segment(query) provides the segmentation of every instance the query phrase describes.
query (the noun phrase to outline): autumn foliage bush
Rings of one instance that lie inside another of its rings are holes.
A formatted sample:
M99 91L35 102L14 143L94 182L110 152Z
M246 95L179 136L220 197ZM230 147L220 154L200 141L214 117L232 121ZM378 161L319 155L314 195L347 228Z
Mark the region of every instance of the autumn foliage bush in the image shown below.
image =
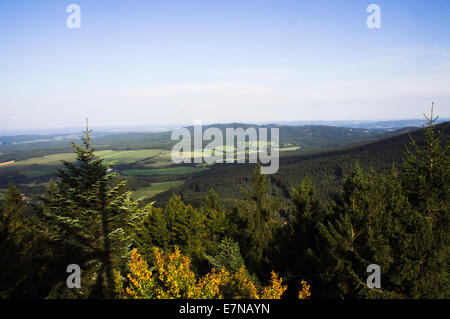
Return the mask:
M276 273L272 272L269 286L258 289L245 273L244 267L235 273L231 273L224 268L219 271L213 269L203 277L197 278L191 267L191 259L182 255L177 246L172 254L164 254L160 248L153 248L155 258L151 268L137 250L133 249L129 265L130 271L124 279L117 271L115 276L117 298L150 299L171 299L175 298L200 299L280 299L283 293L287 290L287 286L282 284L282 278L278 278ZM309 286L303 281L301 290L298 295L301 300L310 297Z

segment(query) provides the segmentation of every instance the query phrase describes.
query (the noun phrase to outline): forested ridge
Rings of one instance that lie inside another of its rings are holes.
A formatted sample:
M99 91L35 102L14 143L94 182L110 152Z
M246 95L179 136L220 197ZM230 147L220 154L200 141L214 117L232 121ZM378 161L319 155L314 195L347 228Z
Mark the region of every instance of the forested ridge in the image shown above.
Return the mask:
M276 174L270 175L271 183L271 190L273 195L288 203L290 188L297 185L299 181L307 176L311 179L318 190L318 197L326 201L331 199L339 188L343 186L345 179L351 172L357 163L361 168L372 168L379 172L389 171L392 167L401 168L405 154L405 147L409 144L411 136L420 145L424 145L425 138L423 129L403 129L407 132L363 145L342 147L335 150L317 151L304 154L282 155L280 159L280 168ZM203 198L211 188L219 194L223 200L232 202L236 199L244 199L241 188L249 187L251 183L251 177L256 165L250 164L235 164L231 166L227 164L216 164L212 169L195 175L190 178L182 185L160 194L153 199L157 205L164 205L173 193L179 195L186 201L195 206L199 206ZM450 122L437 124L436 128L442 132L442 141L444 145L448 144L450 132Z
M81 144L73 144L77 161L65 162L39 202L29 205L12 182L1 207L0 218L0 298L386 298L448 298L450 293L448 270L450 173L448 133L448 122L436 126L432 115L425 128L412 134L395 137L375 143L330 153L281 157L280 170L275 176L260 175L259 165L217 165L212 169L194 177L175 194L157 204L133 200L125 182L109 170L110 166L95 156L90 137L91 131L86 128ZM81 288L68 289L66 267L75 263L82 268ZM367 288L367 265L380 265L382 279L381 288ZM27 208L36 212L34 217L25 217Z
M254 125L242 123L231 123L227 124L204 125L203 131L211 127L218 128L225 137L226 128L265 128L278 127L280 131L280 145L301 146L300 151L307 151L313 149L322 149L340 146L351 143L362 143L379 139L396 132L386 132L386 129L380 129L374 128L370 129L312 125L291 126L285 125L278 126L272 125ZM21 160L34 157L71 151L68 140L75 140L80 141L80 134L73 134L59 135L33 135L11 136L0 136L0 162L11 160ZM170 150L177 141L171 139L171 130L162 132L124 132L118 133L106 132L92 133L92 145L98 150L104 150L108 149L117 150L165 149ZM187 127L193 137L193 126ZM406 131L414 128L405 128ZM204 141L205 146L208 141Z

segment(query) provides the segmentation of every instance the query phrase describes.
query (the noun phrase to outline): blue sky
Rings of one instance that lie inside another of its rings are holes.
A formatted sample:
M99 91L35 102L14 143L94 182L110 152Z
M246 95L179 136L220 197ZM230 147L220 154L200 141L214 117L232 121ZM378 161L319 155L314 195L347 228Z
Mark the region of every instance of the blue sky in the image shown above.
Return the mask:
M92 126L133 125L163 126L169 124L191 124L198 119L206 123L323 120L368 120L420 118L434 100L437 113L444 117L450 117L450 1L299 1L187 1L136 1L60 0L44 1L0 0L0 129L72 127L82 126L84 117L89 117ZM67 7L72 2L81 7L81 29L70 29L66 27ZM370 29L366 27L367 5L377 3L381 9L381 29Z

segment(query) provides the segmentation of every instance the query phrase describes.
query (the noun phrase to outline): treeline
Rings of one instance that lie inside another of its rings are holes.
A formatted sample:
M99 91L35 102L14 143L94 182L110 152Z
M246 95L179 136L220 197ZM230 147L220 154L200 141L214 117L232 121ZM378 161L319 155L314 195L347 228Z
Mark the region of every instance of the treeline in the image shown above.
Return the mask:
M138 133L98 133L93 135L92 145L98 150L115 150L119 151L130 150L153 149L163 149L170 150L175 143L170 140L170 132L164 132ZM71 152L72 150L67 140L62 140L40 141L37 140L30 142L11 144L6 143L0 144L0 162L12 160L18 161L36 157L54 154ZM7 138L1 136L0 139L15 139L20 142L20 135ZM82 137L77 134L76 140L78 140ZM44 139L49 136L43 136ZM32 136L27 137L32 138Z
M279 126L280 138L280 144L288 146L301 146L301 151L324 149L341 146L352 143L366 142L379 139L386 135L382 129L373 129L349 128L314 125L305 125L303 126ZM66 139L56 139L56 135L26 135L22 136L0 137L0 162L5 162L11 160L21 160L53 154L68 152L72 151ZM92 145L98 150L128 150L159 149L170 150L178 141L171 141L171 130L162 132L121 133L99 132L92 135ZM224 137L226 128L237 128L262 127L271 128L271 125L258 126L241 123L233 123L229 124L220 124L205 126L204 130L211 127L220 129ZM193 137L193 129L192 125L189 129ZM203 147L207 145L210 141L204 141ZM78 140L78 134L69 134L75 135Z
M372 168L379 172L387 172L394 166L398 168L402 167L405 154L405 146L410 142L410 136L421 146L425 145L424 130L419 129L409 133L405 133L375 142L355 147L351 147L334 151L316 152L312 154L281 155L279 172L270 176L271 182L270 190L273 196L277 197L286 204L285 210L289 205L289 189L295 186L307 176L311 179L317 189L317 196L323 201L329 202L342 187L346 176L350 175L353 169L357 164L362 168L367 169ZM245 199L240 188L249 188L251 184L251 177L256 165L248 164L216 164L210 170L196 174L188 178L184 184L167 192L159 194L151 200L158 206L164 206L173 193L179 195L187 202L196 207L200 205L202 200L212 187L224 201L233 203L236 199L241 200ZM442 132L442 143L447 145L450 135L450 121L437 125L436 129Z
M80 146L74 144L77 159L75 163L64 162L64 168L57 173L58 179L50 184L41 202L33 207L37 217L27 218L23 214L27 206L18 190L11 184L2 207L0 217L0 247L2 254L0 269L0 297L6 298L281 298L448 298L450 293L448 272L450 168L448 143L442 141L442 132L433 128L434 119L430 118L421 143L412 140L405 153L402 167L393 165L387 172L355 165L349 175L342 171L342 185L329 200L322 200L313 181L307 177L298 180L295 187L283 189L284 199L276 195L276 186L269 176L260 174L257 166L250 178L249 187L242 189L242 199L226 202L211 188L197 208L188 204L179 196L173 195L162 208L132 200L124 182L108 171L108 166L95 157L87 130ZM68 289L66 267L71 264L79 265L82 269L80 288ZM367 267L373 263L381 267L381 288L367 288Z

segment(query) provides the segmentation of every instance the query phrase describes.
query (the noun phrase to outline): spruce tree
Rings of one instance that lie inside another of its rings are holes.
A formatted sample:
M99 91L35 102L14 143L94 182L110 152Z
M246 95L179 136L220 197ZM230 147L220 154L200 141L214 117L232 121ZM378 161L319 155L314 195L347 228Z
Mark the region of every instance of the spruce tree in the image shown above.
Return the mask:
M252 188L250 191L242 190L247 199L247 201L237 207L243 233L240 236L240 245L243 251L243 255L249 270L261 278L268 273L271 267L271 263L270 256L275 233L278 227L280 227L279 216L280 203L269 194L269 190L271 186L269 177L260 173L260 164L258 164L254 172L252 182Z
M316 197L316 190L309 178L305 177L302 181L296 188L292 188L290 192L292 216L292 221L280 230L288 235L280 243L279 255L283 265L282 267L287 274L289 286L295 287L302 280L306 280L312 284L314 281L313 290L321 291L320 282L314 278L320 277L321 268L321 264L319 256L324 252L322 251L323 245L322 240L319 235L319 226L326 214L320 202ZM297 293L291 289L287 292Z
M448 272L449 248L450 176L449 144L446 140L441 145L441 132L435 130L434 125L438 117L433 118L433 104L430 117L425 116L428 125L424 128L424 141L423 146L411 138L410 148L407 148L402 175L402 180L405 193L413 209L414 220L409 219L407 224L410 235L409 244L403 251L402 255L408 262L402 267L402 271L408 276L408 295L412 297L431 298L448 298L450 289L450 282Z
M0 209L0 249L1 253L0 264L0 298L4 298L17 297L17 287L21 287L21 282L26 278L27 274L20 273L24 270L23 265L24 255L29 251L29 241L31 233L30 226L25 218L24 214L27 208L20 192L15 186L13 182L10 182L5 198Z
M0 263L0 298L35 298L46 297L53 278L50 264L44 262L44 260L51 252L44 238L38 235L36 228L37 221L34 218L25 216L28 206L25 199L21 193L16 187L13 182L10 182L5 198L0 209L0 250L1 254Z
M204 199L199 210L204 217L207 235L209 241L207 250L209 254L213 254L217 253L217 246L221 240L230 235L230 223L227 217L227 213L217 193L212 189L210 190Z
M399 173L394 167L389 175L378 174L373 171L365 171L357 167L346 180L342 194L337 200L332 214L319 227L321 235L325 240L327 253L321 264L329 265L322 275L324 279L328 278L330 297L359 298L447 298L449 291L448 260L449 234L449 194L450 176L448 150L448 144L441 145L439 138L440 133L434 131L433 125L436 120L432 114L424 131L424 143L418 143L411 139L411 149L407 148L403 169ZM382 281L381 289L367 289L365 281L368 274L364 271L369 264L377 264L381 267Z
M330 297L351 298L384 297L388 296L384 290L370 289L366 286L367 268L370 264L377 264L384 270L391 261L389 241L385 238L383 227L386 214L385 199L386 195L383 177L371 170L366 172L357 165L350 176L346 179L341 197L336 202L332 213L319 227L319 232L327 244L326 249L328 254L322 254L324 257L323 264L329 266L324 270L325 274L322 286L328 285Z
M175 246L179 247L181 251L192 259L194 266L198 271L198 266L202 261L206 263L204 256L206 250L208 238L207 223L204 215L197 209L183 203L180 196L173 195L163 209L154 207L150 210L137 234L136 243L137 248L142 252L145 259L151 261L153 260L153 248L156 247L165 250L173 250Z
M243 258L240 252L240 248L238 243L229 237L225 237L218 245L218 253L214 256L206 256L207 259L211 266L213 266L218 272L223 268L232 273L236 273L243 267L245 267Z
M126 183L116 181L114 173L109 172L110 165L106 165L102 159L96 157L91 142L90 131L87 127L80 146L72 142L75 152L76 162L63 161L64 169L58 170L56 182L50 184L44 197L41 212L42 220L51 239L63 247L68 261L81 267L81 289L69 291L63 283L54 289L51 296L92 297L112 297L114 270L123 270L129 258L135 229L139 226L140 222L148 207L140 207L139 201L131 201L131 192L125 190Z

